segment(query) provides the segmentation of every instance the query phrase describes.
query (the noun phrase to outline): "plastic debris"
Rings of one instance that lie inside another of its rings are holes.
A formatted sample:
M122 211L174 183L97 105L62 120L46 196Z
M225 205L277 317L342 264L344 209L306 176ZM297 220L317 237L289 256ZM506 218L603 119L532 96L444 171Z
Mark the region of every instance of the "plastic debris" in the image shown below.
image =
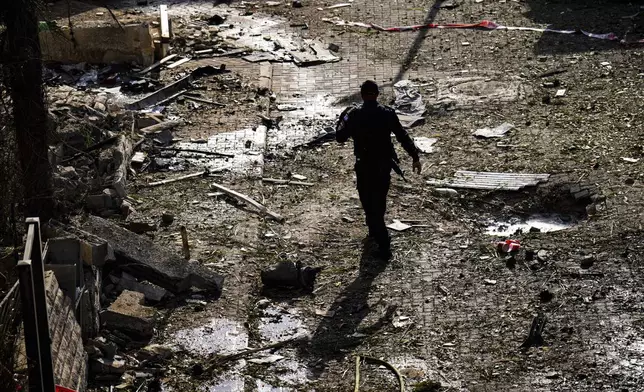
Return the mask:
M494 128L487 128L477 129L474 133L475 137L490 138L499 138L505 136L505 134L513 128L514 128L514 125L509 123L504 123Z

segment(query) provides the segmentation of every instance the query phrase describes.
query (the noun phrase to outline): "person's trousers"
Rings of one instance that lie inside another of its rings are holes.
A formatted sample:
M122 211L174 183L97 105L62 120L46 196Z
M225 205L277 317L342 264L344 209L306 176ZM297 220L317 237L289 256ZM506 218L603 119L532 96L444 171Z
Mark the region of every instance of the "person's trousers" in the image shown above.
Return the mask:
M369 164L358 161L355 166L357 181L357 187L361 203L363 207L366 217L366 223L369 230L369 234L376 242L379 246L380 250L390 250L390 240L385 221L385 217L387 196L390 184L390 173L391 169L390 165L374 164Z

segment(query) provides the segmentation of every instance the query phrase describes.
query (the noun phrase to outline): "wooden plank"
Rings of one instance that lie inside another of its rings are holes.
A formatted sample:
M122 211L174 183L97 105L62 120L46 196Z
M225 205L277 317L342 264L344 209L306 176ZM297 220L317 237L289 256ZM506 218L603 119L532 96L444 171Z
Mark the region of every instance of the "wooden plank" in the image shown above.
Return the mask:
M222 192L230 196L234 197L247 203L255 207L260 210L263 214L267 215L275 220L279 222L283 222L284 218L278 214L273 212L269 210L265 206L251 198L250 197L235 191L216 183L212 183L211 188Z
M168 184L171 183L197 177L204 176L206 173L206 171L202 171L190 174L176 178L172 179L168 179L150 183L144 186L151 187Z
M144 75L155 69L161 65L179 55L177 54L174 54L166 56L159 61L153 64L139 72L139 75Z
M169 147L161 147L158 149L163 150L181 152L198 153L206 155L211 155L225 157L230 158L234 158L235 155L211 151L194 149L183 148Z
M307 182L295 181L288 180L282 179L266 178L262 178L262 181L271 183L287 185L293 185L310 186L314 186L315 184Z
M226 104L221 103L204 99L199 97L195 97L185 94L184 97L186 99L197 102L208 104L221 107L226 107Z
M163 43L167 43L170 39L170 25L168 13L167 9L167 5L163 4L159 6L160 15L161 37Z
M183 122L179 120L173 120L169 121L163 122L162 123L149 126L141 129L140 131L144 133L154 133L173 128L183 124Z
M185 57L167 66L168 69L172 69L187 62L191 60L191 58L187 57Z

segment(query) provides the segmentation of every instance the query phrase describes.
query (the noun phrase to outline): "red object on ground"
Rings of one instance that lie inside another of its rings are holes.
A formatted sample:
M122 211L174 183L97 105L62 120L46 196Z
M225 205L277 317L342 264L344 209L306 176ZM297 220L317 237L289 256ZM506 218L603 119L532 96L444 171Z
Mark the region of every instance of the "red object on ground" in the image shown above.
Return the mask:
M56 384L55 391L56 392L78 392L75 390L71 389L57 385Z
M502 242L498 242L497 245L498 250L505 253L509 253L518 252L521 247L520 242L517 240L513 240L509 239Z

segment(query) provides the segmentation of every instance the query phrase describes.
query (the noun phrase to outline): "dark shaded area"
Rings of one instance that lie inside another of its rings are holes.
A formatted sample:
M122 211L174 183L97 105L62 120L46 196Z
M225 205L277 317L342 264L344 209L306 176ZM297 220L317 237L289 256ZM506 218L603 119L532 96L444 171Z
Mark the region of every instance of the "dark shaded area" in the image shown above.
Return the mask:
M626 38L627 43L644 38L644 10L640 9L641 4L625 0L597 0L593 1L579 0L526 0L530 10L525 16L540 24L547 24L550 28L568 30L582 30L598 34L615 33L620 40ZM579 33L570 35L553 33L544 33L534 48L536 54L557 54L593 51L613 49L622 45L619 41L611 41L591 38Z
M413 42L403 61L400 69L394 79L394 83L402 80L405 74L410 68L422 45L429 31L428 29L421 29L418 33ZM436 0L428 12L423 24L429 24L433 22L437 15L444 0Z
M388 307L385 313L373 324L365 328L357 328L371 311L368 304L369 295L373 287L373 283L377 276L385 270L388 264L387 262L374 257L376 250L376 246L371 240L365 240L361 257L359 276L341 292L328 310L335 313L333 317L322 319L312 336L308 345L304 345L299 348L299 356L317 364L311 368L315 376L319 377L324 371L327 363L341 358L354 347L359 346L362 342L391 322L396 307Z

